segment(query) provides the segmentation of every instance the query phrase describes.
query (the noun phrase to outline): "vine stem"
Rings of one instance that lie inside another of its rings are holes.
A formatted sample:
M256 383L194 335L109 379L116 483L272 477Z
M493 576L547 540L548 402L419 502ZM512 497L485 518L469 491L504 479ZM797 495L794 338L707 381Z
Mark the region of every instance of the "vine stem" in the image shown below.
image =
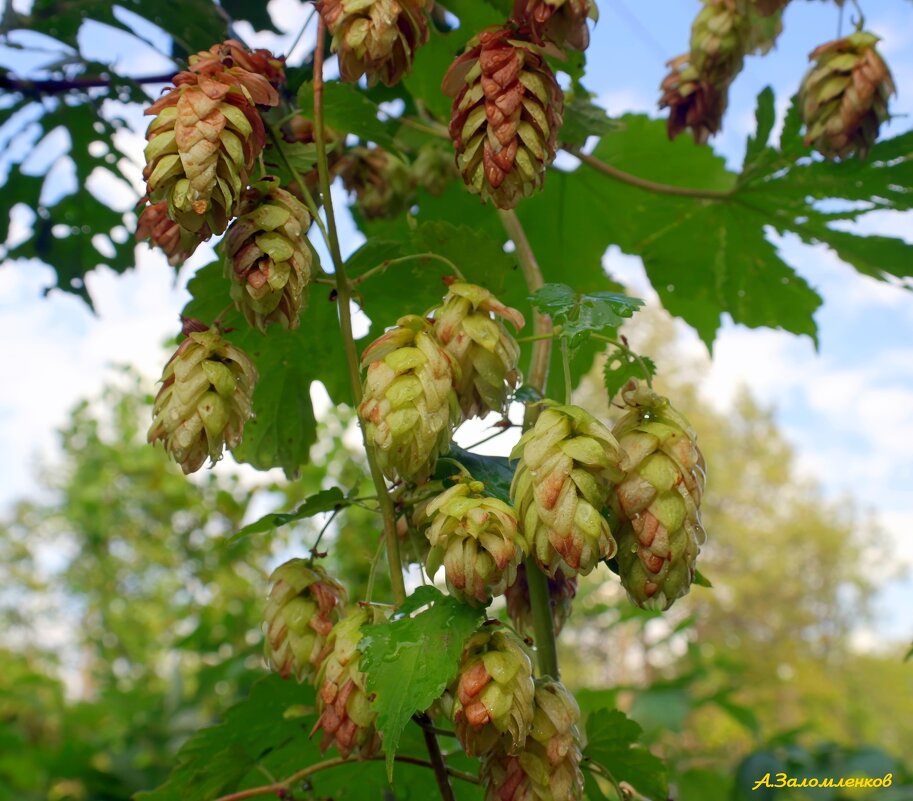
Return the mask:
M547 578L532 558L528 558L525 562L537 655L540 673L558 679L559 673L556 638L551 613ZM528 289L531 293L545 285L542 273L522 224L513 210L500 210L499 214L506 232L515 245L517 257ZM552 346L552 323L551 318L536 311L533 318L534 332L531 363L527 383L544 396L547 385L549 365ZM535 422L540 406L529 403L524 416L523 430L529 429Z
M350 764L354 761L341 757L334 757L314 764L300 770L281 781L255 787L218 797L215 801L239 801L264 795L276 795L286 792L296 783L318 772L346 764ZM477 776L452 768L446 768L446 774L471 784L480 784ZM405 755L398 755L393 758L397 762L432 768L432 762L418 758ZM369 758L369 761L377 761L385 759L383 755Z
M441 255L431 252L425 252L386 260L368 270L352 280L350 284L354 287L359 285L376 274L384 272L390 267L399 264L417 260L436 260L442 262L447 265L460 280L466 280L463 274L455 263L449 259Z
M326 29L324 20L321 16L318 23L317 42L314 54L314 129L318 157L317 164L329 239L328 245L334 265L340 324L355 405L360 404L362 393L359 361L352 328L351 309L351 286L341 254L330 187L331 183L327 164L323 109L323 72ZM376 460L373 448L362 427L363 438L370 474L375 487L383 518L383 525L391 584L395 601L398 605L405 600L406 594L395 523L393 504L388 492L385 480Z

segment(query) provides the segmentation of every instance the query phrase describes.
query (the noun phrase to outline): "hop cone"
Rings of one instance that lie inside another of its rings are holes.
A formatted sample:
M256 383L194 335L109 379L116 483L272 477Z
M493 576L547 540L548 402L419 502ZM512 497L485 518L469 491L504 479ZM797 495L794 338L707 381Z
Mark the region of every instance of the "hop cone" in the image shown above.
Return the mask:
M421 483L432 473L438 455L448 450L452 430L459 421L459 409L454 387L459 379L459 366L435 338L430 325L425 319L414 315L401 318L396 327L388 331L367 347L362 356L362 366L367 368L362 401L358 411L368 442L374 446L378 462L385 475L392 480L396 477Z
M334 625L326 641L326 654L319 669L316 681L318 719L311 734L322 729L321 751L335 745L342 756L347 758L353 751L367 757L376 752L380 744L380 739L375 727L376 714L371 707L371 698L365 687L366 675L359 670L360 656L358 645L363 635L362 629L364 625L382 622L385 616L378 608L369 606L358 606L348 612L346 616Z
M162 201L144 206L137 223L136 236L137 241L149 240L150 244L159 247L166 255L171 266L182 265L194 252L200 243L210 238L211 233L205 224L196 232L185 230L168 216L167 203Z
M690 61L690 54L683 54L666 63L671 69L661 84L662 95L659 104L659 108L668 108L670 112L667 124L668 137L672 140L689 127L697 143L702 144L720 129L728 98L728 90L721 91L713 83L703 78Z
M427 572L432 578L444 564L447 585L452 595L473 604L487 605L495 595L499 595L515 580L517 567L525 554L526 546L521 537L515 511L503 501L483 495L484 485L479 481L455 484L428 503L426 513L431 521L426 533L431 546L426 563Z
M558 132L562 123L563 95L551 70L535 45L516 38L513 30L506 27L483 32L471 42L467 51L454 62L444 79L443 90L454 97L450 130L456 151L457 167L470 190L503 209L513 208L521 198L535 193L543 183L546 169L554 159Z
M553 42L560 47L566 47L580 51L585 50L589 43L589 32L586 21L598 19L598 10L594 0L515 0L513 18L522 26L528 26L537 41L547 40Z
M293 675L300 681L313 681L325 654L327 638L333 626L338 621L346 599L345 589L318 565L312 565L305 559L292 559L277 568L270 577L271 587L269 598L265 611L266 637L264 644L265 656L272 670L285 679Z
M265 129L256 104L271 106L278 104L278 94L266 76L235 66L228 66L208 50L191 59L191 70L179 73L174 80L175 86L147 109L146 114L156 115L147 131L146 166L144 173L150 202L167 201L168 215L186 230L197 233L206 225L212 233L222 233L231 217L236 214L241 193L246 187L250 172L265 140Z
M340 71L343 80L354 84L365 74L369 85L375 85L378 80L388 86L393 86L406 74L411 71L415 50L428 40L428 31L425 13L431 4L428 0L319 0L317 5L331 35L333 51L338 54Z
M566 576L590 573L600 560L613 556L617 548L609 525L602 513L614 484L623 476L618 466L622 456L615 438L606 427L586 411L576 406L554 404L544 409L533 428L523 435L511 453L511 459L520 459L511 487L511 499L518 510L523 531L541 568L551 577L559 572Z
M452 155L449 150L434 144L426 144L420 148L418 155L411 166L413 179L416 184L433 196L440 196L458 175Z
M397 216L408 208L414 193L414 179L409 167L397 157L378 147L356 147L344 154L337 169L347 191L354 193L357 207L367 219L388 218Z
M516 329L522 328L525 321L520 312L503 304L485 288L472 284L456 282L451 285L442 305L434 314L434 332L438 339L460 365L461 377L456 389L461 409L466 417L486 415L490 411L503 412L507 400L508 390L516 386L520 378L517 368L520 351L519 345L498 318L509 320Z
M664 610L689 590L700 546L706 537L698 513L705 480L704 462L689 424L671 405L667 399L632 381L622 390L621 397L628 410L613 429L624 453L622 465L626 475L617 488L617 510L622 520L617 558L621 580L633 602L643 608Z
M804 78L800 92L800 107L806 127L805 144L812 146L827 158L844 158L856 154L863 158L876 140L881 123L889 118L888 99L896 91L891 74L875 46L879 39L875 35L861 31L844 38L819 46L809 55L814 65Z
M305 290L310 279L313 257L306 235L311 222L309 212L295 196L280 187L274 178L261 182L246 193L241 216L231 224L226 237L226 271L232 280L231 295L236 305L251 325L264 332L268 324L276 322L285 328L297 328Z
M228 342L214 328L207 330L191 330L166 365L163 373L162 384L154 403L153 422L147 435L150 443L162 440L166 450L187 474L197 471L208 456L213 464L221 458L224 446L233 449L240 443L244 425L251 413L251 396L257 377L256 370L246 354Z
M277 90L285 81L285 57L275 57L270 51L264 49L250 50L238 40L230 39L213 46L208 50L190 56L188 62L190 71L203 74L226 70L237 77L253 93L259 93L264 80ZM269 105L276 105L278 98L265 103Z
M517 570L516 579L505 591L505 596L508 614L516 630L522 634L532 635L534 631L530 598L525 564L520 564ZM548 578L549 605L555 634L559 634L570 615L577 590L578 581L576 576L567 577L558 573L554 578Z
M497 748L482 758L481 779L486 791L486 801L579 801L583 796L583 778L580 767L582 757L579 733L577 727L580 715L576 701L561 683L553 680L537 680L535 692L535 710L532 724L524 749L514 756Z
M460 671L451 692L455 698L453 716L457 736L468 756L479 756L496 748L515 754L523 748L533 719L534 686L531 661L522 643L516 635L505 629L488 626L483 628L469 640L464 650Z

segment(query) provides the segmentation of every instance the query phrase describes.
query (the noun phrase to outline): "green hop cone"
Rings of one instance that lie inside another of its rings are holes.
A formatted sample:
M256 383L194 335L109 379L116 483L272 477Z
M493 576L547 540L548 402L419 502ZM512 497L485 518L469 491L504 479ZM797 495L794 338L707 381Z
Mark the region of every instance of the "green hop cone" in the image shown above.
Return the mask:
M414 177L410 169L402 160L380 147L365 147L359 146L348 151L341 158L336 168L345 188L355 196L355 204L366 219L394 218L408 208L414 197Z
M376 714L372 707L372 698L365 688L366 675L360 669L360 655L358 645L363 635L362 626L383 622L386 617L378 607L361 605L351 609L331 630L326 642L326 653L316 678L318 719L311 734L322 731L321 751L325 751L334 744L343 757L347 758L354 752L365 757L371 757L380 748L380 737L375 728Z
M506 588L505 595L508 614L516 630L522 634L532 636L534 632L532 611L525 565L520 563L516 573L516 580ZM577 592L578 580L576 576L567 577L559 573L547 579L549 603L553 625L556 635L560 633L571 613L574 599Z
M880 39L871 33L860 31L847 37L821 45L809 55L814 64L803 80L799 96L800 108L806 128L805 142L829 159L842 159L856 154L864 158L877 138L881 123L889 118L888 99L896 91L890 71L875 46Z
M489 752L496 748L515 754L523 748L533 721L533 705L534 687L532 662L521 640L509 630L486 623L466 644L459 673L451 690L454 701L452 714L457 736L468 756L478 756Z
M378 462L385 475L392 480L399 478L420 483L430 476L438 456L448 450L452 430L460 422L460 412L454 387L459 379L459 365L437 340L428 320L412 315L401 318L395 327L385 333L364 350L361 365L367 368L363 396L358 412L369 444L374 447Z
M226 237L226 271L231 281L231 295L238 309L243 313L249 324L264 332L270 323L276 323L285 328L297 328L305 291L311 276L313 256L306 234L311 221L308 211L295 196L280 187L276 179L267 179L252 187L246 194L239 217L231 224Z
M428 143L421 147L415 160L411 166L412 175L416 184L433 196L441 196L452 181L459 176L450 150L435 143Z
M496 749L482 758L481 778L486 794L486 801L580 801L583 797L583 778L580 766L582 757L579 731L577 727L580 716L579 708L573 697L561 683L550 679L541 679L536 682L533 721L524 747L518 754L510 754L501 749Z
M240 443L245 422L251 415L251 398L257 375L255 368L246 354L223 338L216 328L201 330L202 326L190 322L188 335L165 366L160 389L154 402L153 421L148 433L148 441L153 444L161 440L170 456L180 464L185 474L197 471L209 456L213 464L221 459L224 447L233 448Z
M740 0L703 0L703 7L692 23L690 45L691 61L703 77L718 86L728 85L742 69L750 30L750 22L748 10Z
M517 368L520 352L519 345L499 318L507 320L518 330L525 325L524 318L518 310L505 306L489 290L477 285L459 281L452 283L442 305L434 313L434 332L438 339L459 364L461 377L456 389L461 408L465 417L484 416L491 411L504 412L509 391L519 383L520 375Z
M619 466L622 455L615 438L607 428L589 413L577 406L550 404L542 411L534 427L523 435L511 453L511 459L520 459L511 485L510 496L519 513L522 529L541 568L551 577L559 572L566 576L589 574L600 561L615 554L616 544L603 513L614 485L623 475Z
M299 682L314 680L324 656L327 638L334 624L338 621L346 600L346 590L318 565L312 565L308 560L297 558L283 563L270 576L271 589L264 615L266 634L264 645L265 657L271 669L285 679L294 675Z
M473 605L487 605L493 596L502 594L507 586L515 581L517 567L526 553L526 544L521 537L516 513L507 503L485 495L483 482L471 481L456 484L429 502L426 509L430 524L426 532L431 548L426 561L427 573L433 578L442 564L445 568L446 583L451 594Z
M614 507L622 522L618 542L617 562L622 583L634 603L642 608L663 610L688 592L693 579L699 547L705 540L699 509L705 481L705 470L703 458L695 443L695 435L686 419L672 407L668 400L632 380L622 390L621 397L628 410L612 429L624 453L622 464L626 477L617 487Z

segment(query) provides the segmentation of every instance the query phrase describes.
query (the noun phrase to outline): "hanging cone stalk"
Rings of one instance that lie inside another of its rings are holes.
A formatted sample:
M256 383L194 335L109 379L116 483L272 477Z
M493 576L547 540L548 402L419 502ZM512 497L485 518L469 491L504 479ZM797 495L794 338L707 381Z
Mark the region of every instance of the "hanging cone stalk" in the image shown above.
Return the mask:
M513 18L520 25L530 29L536 41L550 41L559 47L582 51L589 46L589 33L587 21L598 21L598 8L593 0L515 0L513 14Z
M289 329L297 328L305 291L311 276L313 256L306 234L311 222L309 212L296 197L280 187L275 179L262 181L246 193L240 217L231 224L226 239L226 271L232 282L230 295L249 323L263 332L271 322Z
M562 123L563 95L552 72L537 47L524 39L510 26L486 31L471 41L466 52L453 63L444 79L443 91L454 98L450 128L457 155L457 167L470 190L502 209L511 209L524 197L530 196L541 188L547 168L555 157L558 133Z
M603 513L613 486L623 475L619 467L622 455L615 439L606 427L580 407L554 404L543 409L534 427L523 435L511 453L511 459L520 459L511 486L511 499L518 511L522 529L540 566L549 576L587 574L602 560L615 554L616 544Z
M799 101L806 128L805 142L826 157L843 159L853 155L865 157L877 138L881 123L889 118L888 99L896 91L890 71L875 47L880 38L870 33L859 31L847 37L821 45L809 55L814 65L803 79Z
M622 583L634 604L649 609L664 610L688 591L694 576L696 559L705 535L700 519L699 508L705 481L705 470L703 458L695 443L695 435L686 419L672 407L668 400L632 380L620 393L628 411L612 429L624 452L622 465L626 475L617 488L616 512L623 521L619 536L617 562Z
M170 456L180 464L185 474L198 471L208 456L213 464L221 458L224 446L233 449L240 443L244 425L251 414L251 397L257 377L255 368L245 353L225 340L215 328L204 330L197 329L190 332L165 366L161 388L155 400L153 412L154 418L148 434L148 441L153 444L161 439Z
M319 566L302 559L292 559L277 568L270 577L271 589L265 612L266 637L264 644L265 656L271 669L285 679L295 676L298 681L314 681L327 649L327 637L343 612L346 599L345 589Z
M517 570L516 579L505 591L508 614L517 632L532 637L534 633L533 619L525 564L520 564ZM567 577L558 572L554 577L547 579L549 603L554 631L556 635L560 633L571 613L574 599L577 591L578 581L577 576Z
M461 375L457 390L460 405L465 417L484 416L492 410L504 414L509 391L518 385L520 378L518 363L521 348L499 318L510 321L517 331L525 325L524 318L518 310L505 306L488 290L476 285L459 281L451 284L441 307L434 311L434 332L438 339L459 364Z

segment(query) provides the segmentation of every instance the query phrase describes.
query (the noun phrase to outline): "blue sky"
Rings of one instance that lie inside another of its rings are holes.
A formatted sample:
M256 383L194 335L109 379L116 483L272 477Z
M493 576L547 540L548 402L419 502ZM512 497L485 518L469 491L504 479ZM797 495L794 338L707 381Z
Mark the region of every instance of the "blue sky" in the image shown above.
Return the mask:
M913 564L913 421L913 294L861 277L822 248L806 247L790 237L776 241L784 255L823 295L826 303L816 316L821 336L817 354L808 340L773 331L752 331L727 323L722 330L704 388L708 399L724 409L743 385L776 409L778 421L797 449L802 470L818 479L835 498L850 491L862 505L878 510L900 564ZM67 410L80 398L95 394L114 364L133 363L150 377L150 390L162 363L161 343L175 331L177 314L187 296L163 260L143 246L137 250L137 269L120 278L102 270L88 280L99 313L94 317L78 299L58 292L41 297L52 278L49 269L34 263L4 264L0 270L0 341L5 342L6 379L0 405L0 510L22 494L36 492L35 468L40 461L53 460L58 447L52 429L66 421ZM699 7L697 0L600 0L601 17L592 38L587 84L614 115L627 111L654 112L665 60L687 50L690 22ZM723 132L713 143L734 167L740 162L746 136L753 130L755 97L766 85L773 85L781 115L807 66L808 51L837 34L841 15L832 3L794 0L785 16L785 29L776 50L764 58L751 57L734 87ZM883 37L882 49L901 92L891 108L896 116L885 135L913 128L913 5L905 0L860 0L869 28ZM124 33L87 24L81 37L90 57L113 61L124 71L138 75L169 70L170 62L153 49ZM878 631L901 639L910 637L910 623L896 611L913 606L913 582L892 582L881 596ZM253 38L244 23L238 29L253 44L281 50L290 45L310 7L296 0L273 0L268 7L285 35ZM879 214L863 222L862 230L913 238L912 215ZM647 294L642 270L637 259L608 256L606 269ZM136 162L127 171L138 182L145 121L136 111L136 133L122 135ZM39 62L25 62L21 52L0 49L0 64L22 73ZM686 352L702 359L705 352L695 336L683 327L680 340ZM99 190L133 205L125 187L101 186ZM849 33L855 11L847 5L842 30ZM209 257L199 252L181 278ZM313 40L305 36L299 53ZM358 242L349 236L349 250Z

